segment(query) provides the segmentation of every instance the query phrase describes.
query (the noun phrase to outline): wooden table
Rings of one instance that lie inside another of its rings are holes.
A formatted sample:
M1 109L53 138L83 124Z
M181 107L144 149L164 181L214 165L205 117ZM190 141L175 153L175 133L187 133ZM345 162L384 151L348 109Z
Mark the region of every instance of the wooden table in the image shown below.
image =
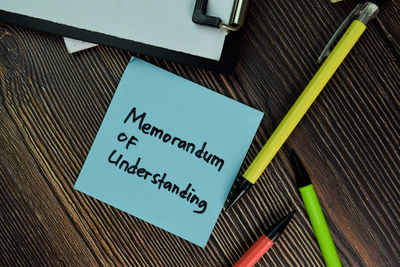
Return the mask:
M72 189L125 67L133 53L102 46L73 55L67 53L61 37L11 25L0 24L0 265L92 266L96 265L153 266L230 266L241 256L266 228L283 216L293 207L297 213L282 238L259 262L257 266L320 266L324 263L294 181L289 155L291 148L298 153L310 172L343 264L347 266L396 266L400 262L400 83L400 2L395 0L381 13L378 19L370 23L365 33L252 190L229 212L222 212L205 249L201 248ZM354 1L333 5L326 0L304 1L283 0L279 1L252 0L240 57L235 74L227 77L202 70L146 57L142 58L172 72L264 112L265 116L241 169L245 169L284 116L318 68L316 59L334 31L355 5Z

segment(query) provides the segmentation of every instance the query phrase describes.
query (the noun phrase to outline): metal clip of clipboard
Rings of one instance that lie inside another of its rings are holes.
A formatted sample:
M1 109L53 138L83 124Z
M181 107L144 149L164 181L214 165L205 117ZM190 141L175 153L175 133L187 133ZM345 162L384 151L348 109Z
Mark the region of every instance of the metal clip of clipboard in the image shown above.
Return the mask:
M233 4L231 15L228 23L223 23L219 17L210 16L206 14L208 0L196 0L196 2L192 18L192 22L199 24L227 30L230 31L237 31L243 27L245 20L248 8L249 0L235 0Z

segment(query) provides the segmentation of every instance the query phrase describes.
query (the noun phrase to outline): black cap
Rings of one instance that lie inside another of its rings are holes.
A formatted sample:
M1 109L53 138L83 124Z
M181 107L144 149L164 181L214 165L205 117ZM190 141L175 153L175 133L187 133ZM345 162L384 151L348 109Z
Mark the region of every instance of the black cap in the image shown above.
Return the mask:
M290 221L293 216L295 212L295 210L293 210L282 219L268 229L266 233L265 233L268 238L272 241L274 241L281 236L281 235Z
M292 157L292 163L294 170L296 180L298 188L303 187L308 185L312 183L311 182L309 175L298 157L293 150L291 151Z
M248 181L248 180L241 176L237 182L235 184L235 188L233 192L229 198L228 199L228 203L226 209L225 207L225 211L229 210L245 193L247 193L253 184Z

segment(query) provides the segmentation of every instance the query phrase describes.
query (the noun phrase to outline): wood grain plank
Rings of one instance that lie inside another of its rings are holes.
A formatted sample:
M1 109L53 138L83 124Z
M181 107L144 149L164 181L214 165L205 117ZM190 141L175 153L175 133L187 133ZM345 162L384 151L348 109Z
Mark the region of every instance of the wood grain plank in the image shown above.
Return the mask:
M120 79L132 53L102 46L73 55L67 54L61 37L0 23L0 256L1 265L81 265L88 266L107 265L130 266L228 266L234 263L266 229L293 208L297 210L297 214L276 246L261 259L256 266L323 266L323 260L294 182L292 169L288 159L290 149L294 149L307 164L344 266L396 266L400 261L399 221L400 209L400 91L400 48L399 1L393 1L382 12L377 20L369 24L367 30L253 189L228 213L223 212L218 220L207 247L203 249L73 189L74 184ZM158 66L264 112L265 116L241 169L241 173L247 167L318 68L316 58L331 35L354 6L354 0L332 6L327 0L319 0L314 3L287 0L277 1L253 0L251 4L244 38L236 72L228 77L162 60L136 55Z

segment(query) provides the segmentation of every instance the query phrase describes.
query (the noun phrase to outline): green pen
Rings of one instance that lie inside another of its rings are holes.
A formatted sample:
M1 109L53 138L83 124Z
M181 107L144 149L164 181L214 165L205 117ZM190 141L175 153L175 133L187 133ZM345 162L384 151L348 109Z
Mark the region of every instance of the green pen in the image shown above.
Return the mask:
M327 267L333 267L342 266L336 249L326 221L320 206L316 193L312 184L309 176L301 162L295 153L292 150L295 175L296 179L299 189L301 195L307 212L310 220L317 240Z

